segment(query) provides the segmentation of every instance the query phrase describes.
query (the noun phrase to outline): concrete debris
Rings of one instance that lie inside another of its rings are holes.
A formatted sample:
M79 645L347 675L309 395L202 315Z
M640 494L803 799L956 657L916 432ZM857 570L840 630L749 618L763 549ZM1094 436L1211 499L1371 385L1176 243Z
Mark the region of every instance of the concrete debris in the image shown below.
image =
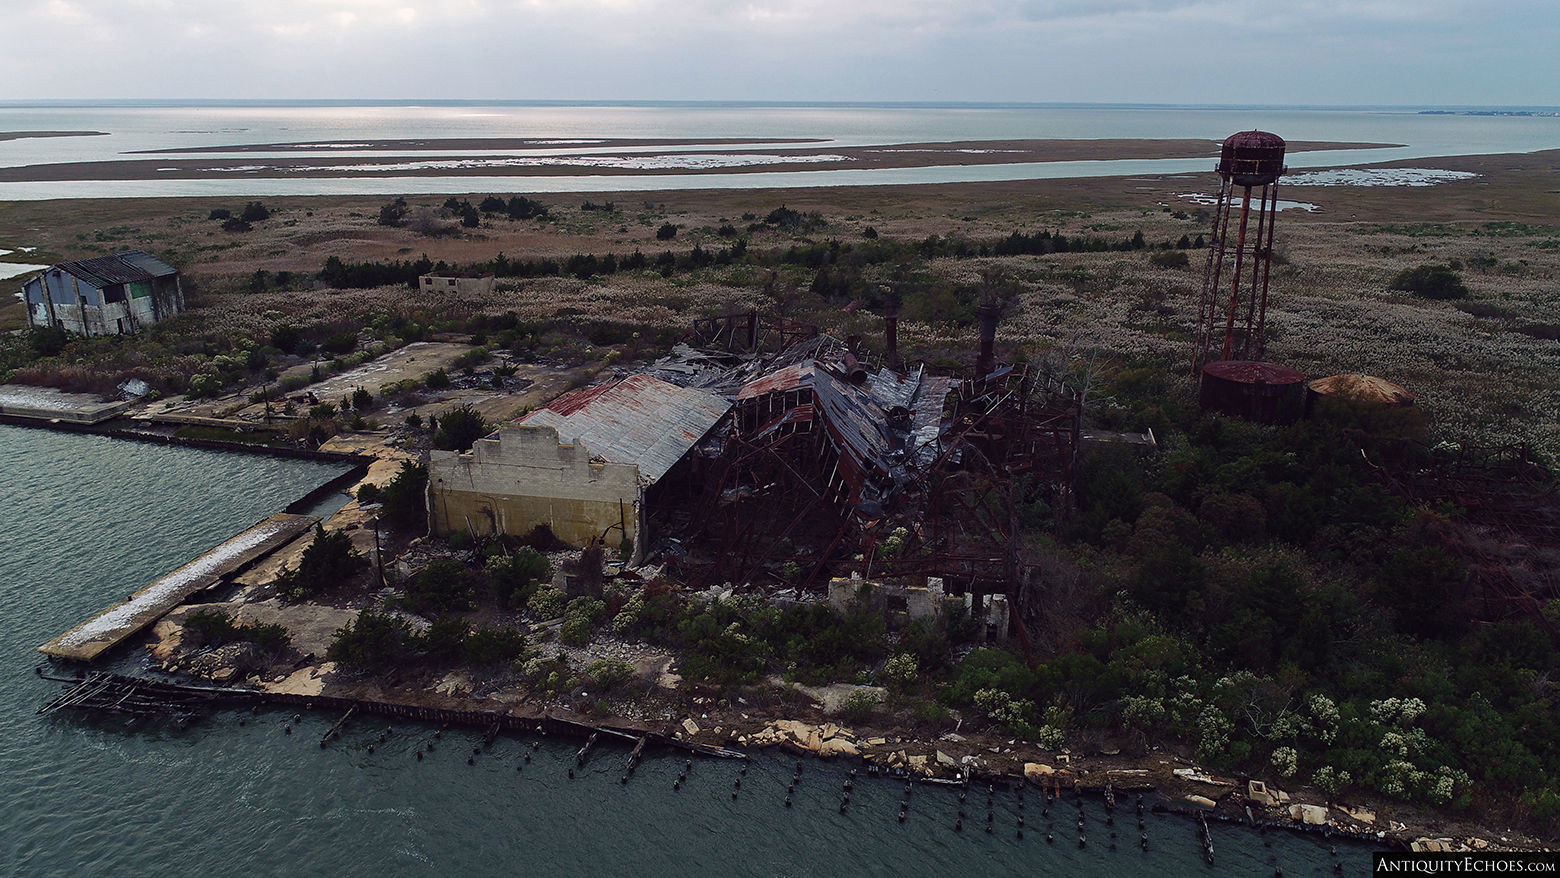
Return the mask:
M1235 780L1206 774L1190 768L1179 768L1172 770L1174 774L1182 779L1215 786L1235 786Z
M1289 809L1291 819L1303 822L1308 825L1327 825L1327 808L1323 806L1299 804L1292 804Z

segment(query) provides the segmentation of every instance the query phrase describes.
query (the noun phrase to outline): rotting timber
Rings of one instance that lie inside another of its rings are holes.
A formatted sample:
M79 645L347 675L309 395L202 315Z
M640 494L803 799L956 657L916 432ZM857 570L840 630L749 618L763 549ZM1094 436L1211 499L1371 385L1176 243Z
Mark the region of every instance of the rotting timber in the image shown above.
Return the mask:
M477 726L494 736L500 731L583 737L593 743L602 735L639 747L642 741L718 758L747 759L743 752L692 742L645 730L593 725L555 716L526 717L491 711L471 711L434 708L352 698L265 692L257 689L196 686L96 671L84 677L59 677L38 670L39 677L69 686L65 692L38 709L39 715L65 710L91 714L123 716L138 719L167 719L184 725L217 709L261 705L387 716L422 723Z

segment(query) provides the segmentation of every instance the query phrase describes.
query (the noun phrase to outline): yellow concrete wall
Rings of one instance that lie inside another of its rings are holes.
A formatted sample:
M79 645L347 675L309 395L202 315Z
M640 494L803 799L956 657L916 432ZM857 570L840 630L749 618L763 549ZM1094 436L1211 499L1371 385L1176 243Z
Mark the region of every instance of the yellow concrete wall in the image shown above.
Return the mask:
M479 534L499 532L522 536L545 522L560 540L579 547L607 532L608 546L615 546L624 534L614 526L622 523L638 551L642 546L642 496L637 465L594 462L582 442L562 443L554 427L505 424L495 438L479 440L470 453L433 452L430 460L429 501L431 531L442 536L469 527Z

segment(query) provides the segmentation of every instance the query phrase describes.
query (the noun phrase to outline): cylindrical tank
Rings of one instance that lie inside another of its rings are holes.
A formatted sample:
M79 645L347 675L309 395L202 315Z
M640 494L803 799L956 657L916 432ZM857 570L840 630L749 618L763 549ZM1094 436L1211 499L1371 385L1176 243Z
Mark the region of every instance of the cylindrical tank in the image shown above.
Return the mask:
M1410 408L1416 405L1416 398L1414 394L1401 386L1382 378L1355 373L1344 373L1311 381L1307 385L1305 409L1308 417L1318 401L1324 398L1341 399L1352 403L1369 405L1384 408Z
M1308 395L1338 397L1358 402L1371 403L1386 406L1406 407L1416 404L1416 395L1401 386L1382 378L1356 373L1344 373L1314 380L1308 383Z
M1202 370L1199 403L1204 411L1212 410L1257 423L1281 425L1291 423L1300 417L1304 408L1304 374L1292 368L1272 363L1231 360L1209 363Z
M1272 133L1252 130L1237 133L1225 139L1222 145L1218 174L1242 187L1253 187L1274 183L1284 171L1285 141Z

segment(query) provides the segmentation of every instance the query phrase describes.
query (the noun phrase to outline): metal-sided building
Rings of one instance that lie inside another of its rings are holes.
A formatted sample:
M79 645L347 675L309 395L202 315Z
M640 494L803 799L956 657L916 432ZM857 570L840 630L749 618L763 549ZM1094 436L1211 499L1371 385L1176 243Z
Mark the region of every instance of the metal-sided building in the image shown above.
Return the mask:
M26 303L29 325L36 328L56 327L87 336L116 335L136 332L142 327L164 320L184 310L184 297L177 270L138 249L119 254L54 265L24 282L22 293Z

